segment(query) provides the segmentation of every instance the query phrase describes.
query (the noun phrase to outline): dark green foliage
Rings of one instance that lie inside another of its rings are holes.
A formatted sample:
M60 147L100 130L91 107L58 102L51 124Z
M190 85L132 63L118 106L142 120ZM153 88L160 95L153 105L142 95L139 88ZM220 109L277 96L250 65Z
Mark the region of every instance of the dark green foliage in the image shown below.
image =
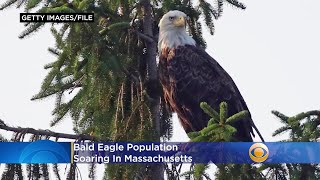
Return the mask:
M220 107L219 112L217 112L205 102L202 102L200 105L204 112L208 114L211 118L208 123L208 126L201 130L202 131L187 133L192 142L224 142L235 141L232 137L233 134L236 133L236 129L229 123L231 123L244 118L248 115L248 111L243 111L228 117L228 108L227 103L223 102L220 103ZM182 175L189 178L192 174L195 179L201 179L207 176L206 171L209 166L206 164L195 164L193 170L189 171ZM216 175L217 179L221 179L221 177L225 177L227 179L232 177L236 173L230 172L233 168L238 169L240 167L234 168L234 165L217 165L219 170ZM245 169L238 173L246 173L243 175L253 172L252 167L240 166ZM255 174L249 176L259 176Z
M217 13L214 9L209 2L203 1L205 0L200 0L199 6L203 11L205 14L205 22L208 28L211 35L215 34L214 33L214 25L213 21L214 17L216 19L220 16L222 7L222 3L221 2L218 4L218 8L219 10Z
M243 111L228 117L228 114L227 103L223 102L220 104L220 108L219 112L217 112L206 103L202 102L200 105L204 112L208 114L211 118L208 123L208 126L198 132L194 132L188 133L188 135L191 139L192 142L212 142L231 141L233 140L232 136L236 131L236 129L229 123L231 123L244 118L248 115L248 111Z
M43 0L28 0L26 4L26 10L29 10L36 7L38 4L39 6L39 3Z
M320 125L320 111L309 111L304 113L304 112L292 117L288 117L276 111L272 111L272 113L280 119L280 120L284 125L285 126L281 127L274 132L273 137L286 132L289 132L290 137L291 138L286 141L297 141L302 142L315 141L317 142L320 136L320 130L318 126Z
M259 172L266 171L266 173L264 173L266 177L275 177L275 179L280 180L286 180L288 175L287 170L285 166L280 164L271 164L265 165L267 164L263 164L257 169Z
M260 173L256 167L252 165L248 164L219 164L217 165L218 169L215 174L215 178L218 180L228 180L232 179L251 180L259 180L266 179L262 173Z
M197 179L201 179L201 178L204 174L205 170L210 166L206 164L197 164L196 166L195 164L194 173L194 178Z
M271 179L284 180L288 177L291 179L320 179L320 166L316 164L264 164L255 166L247 164L242 165L232 164L217 164L218 169L215 174L215 179L232 179L235 177L242 179ZM208 123L208 126L199 132L188 133L188 135L193 142L199 142L203 141L207 142L212 141L231 141L231 136L236 130L231 126L226 129L226 123L234 122L247 116L248 112L244 111L231 116L232 117L227 118L227 104L223 102L220 105L220 109L218 113L206 103L201 103L201 107L211 118ZM298 114L292 117L289 117L277 111L272 111L273 114L279 118L279 119L285 126L281 127L274 132L273 136L275 136L283 133L289 131L290 137L287 141L304 142L309 141L318 142L320 135L319 131L320 119L320 111L314 110ZM192 170L181 175L188 177L192 176L196 179L201 179L206 176L206 171L208 167L204 164L196 164ZM218 129L223 129L224 125L225 127L223 132Z
M78 0L69 2L61 1L28 0L24 2L27 11L37 7L37 12L52 12L56 13L71 12L94 12L96 19L95 23L65 23L61 29L52 28L52 33L56 39L56 47L48 50L57 56L57 60L44 67L50 70L43 82L40 92L32 98L33 100L45 98L56 94L56 106L53 111L54 119L50 125L54 126L61 121L69 113L74 120L76 133L90 133L94 131L96 135L103 137L115 136L113 130L115 126L120 125L114 120L127 119L126 130L133 122L133 117L142 118L136 124L141 124L138 129L142 129L142 122L150 122L148 98L144 97L144 84L147 79L146 63L143 52L145 47L142 39L128 30L132 28L142 31L141 23L134 20L141 20L142 14L141 5L132 1L116 1ZM154 5L162 4L162 8L154 8L154 19L158 21L165 12L174 9L182 10L190 16L189 29L190 33L200 45L205 46L205 42L202 37L202 29L199 20L200 14L204 15L208 27L213 33L213 16L216 20L222 8L222 2L218 3L219 11L207 2L201 0L199 8L193 6L191 1L178 1L152 1ZM170 138L172 129L170 120L171 114L162 104L161 109L162 134L166 138ZM19 37L24 38L42 27L44 23L27 23L26 28ZM15 3L23 4L21 1L8 1L2 5L3 9ZM67 92L74 98L67 102L62 102ZM111 128L100 130L96 127L107 127ZM149 129L147 124L143 124L144 129ZM138 139L145 140L141 133ZM155 33L158 30L155 23ZM122 97L125 93L129 97Z
M205 102L204 102L200 104L200 106L204 112L210 116L211 118L212 116L212 121L210 118L210 124L207 125L209 125L215 121L215 122L219 123L220 121L219 113L218 113Z
M281 113L276 111L272 111L273 114L278 117L280 121L285 125L277 129L273 134L273 137L283 133L288 132L290 138L282 141L299 142L318 142L320 137L319 129L320 121L320 111L314 110L312 111L304 112L300 113L295 116L289 117ZM318 164L285 164L285 168L281 168L281 173L275 172L278 176L282 174L288 174L290 179L319 179L320 168ZM280 166L278 165L274 165L272 166L264 166L267 168L271 169L275 166Z
M239 165L218 165L219 170L216 173L216 179L229 179L236 176L241 179L274 179L278 180L295 179L319 179L320 168L318 164L262 164L264 165L257 166L257 168L250 165L240 165L249 167L250 171L242 172L236 170L240 168ZM276 136L286 132L290 133L289 139L282 141L295 142L318 142L320 135L319 131L320 119L320 111L314 111L310 111L303 113L298 114L292 117L289 117L277 111L272 111L273 114L279 118L279 119L285 126L281 127L274 132L272 136ZM243 177L251 174L255 175L252 177ZM237 166L238 168L233 168Z

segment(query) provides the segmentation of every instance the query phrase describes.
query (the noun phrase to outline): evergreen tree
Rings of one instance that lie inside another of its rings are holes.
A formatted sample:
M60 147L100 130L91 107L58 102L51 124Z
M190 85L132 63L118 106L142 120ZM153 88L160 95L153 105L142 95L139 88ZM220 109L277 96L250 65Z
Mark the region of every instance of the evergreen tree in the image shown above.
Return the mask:
M206 114L207 114L211 117L206 128L202 129L201 131L188 133L188 135L192 142L225 142L238 141L232 137L237 131L231 124L235 122L245 118L248 116L248 111L244 110L233 115L228 115L228 107L226 102L221 102L219 112L216 111L206 103L202 102L200 106ZM235 177L242 179L263 179L263 173L258 172L257 168L251 165L247 164L242 165L236 164L216 164L218 170L216 171L215 176L216 179L232 179ZM187 172L181 175L190 178L192 175L194 179L203 179L203 177L208 178L208 170L209 166L206 164L195 164L191 171Z
M303 112L296 115L292 117L289 117L277 111L272 111L272 113L285 125L277 129L273 134L273 136L277 136L288 131L289 135L289 139L282 140L285 142L319 142L320 134L319 135L320 126L319 128L320 122L320 111L314 110L313 111ZM279 164L280 173L276 173L278 177L283 177L285 173L290 179L319 179L320 166L317 164L285 164L285 166ZM261 169L271 169L275 166L265 166Z

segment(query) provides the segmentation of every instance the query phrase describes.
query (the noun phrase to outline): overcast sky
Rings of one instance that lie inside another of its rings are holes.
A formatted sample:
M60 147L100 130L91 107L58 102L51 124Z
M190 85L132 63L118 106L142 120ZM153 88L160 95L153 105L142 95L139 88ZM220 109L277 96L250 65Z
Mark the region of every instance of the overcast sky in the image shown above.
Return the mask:
M303 1L299 0L285 0L279 1L275 0L253 1L243 1L249 7L244 11L238 10L229 6L225 8L223 16L215 23L216 29L215 35L211 36L207 33L203 34L208 44L207 52L215 58L233 78L244 98L252 114L254 122L260 130L266 141L276 141L282 138L275 138L270 135L282 124L271 114L271 110L277 110L289 116L308 110L320 109L320 49L320 25L319 21L320 13L320 1L316 0ZM22 32L24 25L19 23L19 14L23 10L13 8L0 12L0 20L1 24L0 35L0 118L10 125L46 129L62 132L72 133L72 121L68 118L54 128L49 128L49 123L52 118L51 113L54 106L54 98L41 101L31 102L30 98L39 91L41 83L47 72L42 68L45 64L53 61L54 57L47 52L47 48L54 45L54 40L49 31L49 24L35 35L23 40L18 39L18 35ZM172 141L188 141L176 118L174 118L174 136Z

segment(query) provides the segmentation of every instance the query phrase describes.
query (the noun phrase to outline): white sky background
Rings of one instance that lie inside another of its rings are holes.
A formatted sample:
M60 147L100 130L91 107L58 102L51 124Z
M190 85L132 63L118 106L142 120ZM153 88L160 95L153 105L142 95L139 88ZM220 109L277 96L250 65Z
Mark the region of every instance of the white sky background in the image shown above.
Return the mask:
M246 0L247 9L244 11L238 10L229 6L225 8L223 16L215 23L216 29L215 35L211 36L207 33L203 34L208 44L207 52L215 58L233 78L249 107L255 123L260 130L266 141L276 141L285 137L274 138L270 135L281 126L278 120L271 114L271 110L277 110L289 116L308 110L320 109L320 49L320 26L319 22L320 12L320 1L314 0L305 1L297 0L285 0L279 1L275 0L253 1ZM62 132L72 133L72 123L70 117L54 128L50 128L49 123L52 119L51 112L54 106L54 98L33 102L29 99L39 91L42 81L47 73L42 67L55 59L46 49L54 44L54 40L49 31L49 24L35 35L22 40L17 38L24 28L23 24L19 24L19 14L23 10L11 8L0 12L0 114L0 119L4 120L8 125L46 129ZM187 141L187 137L174 117L174 136L172 141ZM85 180L87 173L83 172L82 176ZM60 168L64 172L64 164ZM7 137L10 137L10 133L6 133ZM0 166L0 171L4 168ZM101 173L98 177L102 177Z

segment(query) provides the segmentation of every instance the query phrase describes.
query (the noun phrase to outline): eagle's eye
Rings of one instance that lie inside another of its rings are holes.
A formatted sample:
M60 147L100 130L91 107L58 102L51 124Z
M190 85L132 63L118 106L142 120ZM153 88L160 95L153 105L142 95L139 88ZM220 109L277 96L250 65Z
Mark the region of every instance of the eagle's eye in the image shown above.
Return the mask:
M174 16L170 16L169 19L169 20L173 20L174 18Z

